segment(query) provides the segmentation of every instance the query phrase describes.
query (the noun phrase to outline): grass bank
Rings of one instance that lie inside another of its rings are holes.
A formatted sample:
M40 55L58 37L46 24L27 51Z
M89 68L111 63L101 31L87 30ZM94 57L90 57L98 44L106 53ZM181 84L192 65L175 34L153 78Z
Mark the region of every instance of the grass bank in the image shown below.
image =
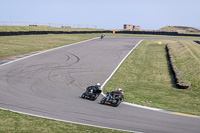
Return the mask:
M83 28L65 28L49 27L44 27L38 26L40 27L28 26L0 26L0 32L10 32L25 31L90 31L102 30L104 29L99 29Z
M3 110L0 110L0 132L3 133L37 133L35 132L42 133L109 133L124 133L123 131L119 131L115 130L100 128L75 124L46 119L37 117L30 116Z
M171 51L175 61L175 63L177 67L181 72L181 76L186 82L190 82L191 84L191 91L197 92L197 94L200 90L200 66L200 45L192 41L188 40L182 40L178 41L171 41L171 43L169 43L169 47Z
M53 34L43 35L31 35L11 36L0 36L0 48L1 46L0 53L0 61L4 59L12 56L16 56L32 52L37 51L39 51L53 48L77 42L89 39L96 37L100 37L101 33L98 33L94 34L63 34L57 35ZM116 37L120 36L129 37L161 37L159 36L148 35L122 34L111 34L107 33L106 36ZM168 36L161 36L164 37L170 37Z
M78 42L96 37L100 37L101 34L77 34L71 35L73 34L61 35L55 35L49 34L51 35L33 35L15 36L0 36L0 48L1 46L0 53L0 60L2 60L6 58L11 56L15 56L32 52L37 51L39 51L53 48L70 44L77 42Z
M189 71L188 76L192 78L191 82L197 85L193 86L193 84L190 90L180 90L174 87L173 80L170 75L170 71L168 65L168 60L167 62L165 47L167 43L172 45L178 42L182 42L187 46L189 50L191 49L189 44L194 41L190 40L182 40L178 41L168 40L162 40L163 44L158 46L158 40L144 40L128 57L123 63L105 87L104 92L115 90L119 87L124 88L125 97L125 101L142 105L159 108L171 111L175 111L180 112L191 114L200 115L200 97L199 92L200 94L199 82L195 82L200 80L199 76L200 70L198 66L197 67L198 61L193 60L196 65L187 63L181 66L189 66L184 71ZM180 61L180 65L185 61L177 58L177 62ZM197 77L192 75L195 73L191 73L191 71L196 72ZM192 58L191 54L184 58ZM200 49L200 48L195 47L196 49ZM179 51L185 52L184 50ZM179 57L180 55L176 56Z

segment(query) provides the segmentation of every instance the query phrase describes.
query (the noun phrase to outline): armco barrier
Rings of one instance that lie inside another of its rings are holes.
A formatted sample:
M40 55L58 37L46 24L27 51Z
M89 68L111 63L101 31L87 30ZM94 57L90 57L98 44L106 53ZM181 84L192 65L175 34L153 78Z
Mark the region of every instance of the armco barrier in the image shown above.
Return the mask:
M178 32L166 32L152 31L118 31L115 33L129 34L144 34L157 35L174 35L172 36L177 35L178 35Z
M200 44L200 41L194 41L195 43Z
M162 35L177 36L191 36L200 37L200 34L186 34L175 32L168 32L154 31L116 31L116 33L127 34L142 34L157 35Z
M95 33L112 33L112 31L69 31L71 32L63 31L20 31L16 32L0 32L0 36L7 36L22 35L32 35L47 34L80 34Z
M68 31L70 32L64 31L26 31L10 32L0 32L0 36L6 36L23 35L31 35L48 34L81 34L98 33L113 33L113 31L109 30L105 30L107 31ZM200 37L200 34L184 34L176 32L167 32L151 31L117 31L114 33L119 34L119 33L122 34L142 34L157 35L161 35L178 36L193 36Z

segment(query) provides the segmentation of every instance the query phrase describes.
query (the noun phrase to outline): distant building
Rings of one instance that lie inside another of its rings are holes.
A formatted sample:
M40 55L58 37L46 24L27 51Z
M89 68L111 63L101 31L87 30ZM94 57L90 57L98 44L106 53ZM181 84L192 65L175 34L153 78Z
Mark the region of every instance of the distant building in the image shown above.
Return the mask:
M124 24L124 30L138 31L142 30L141 29L140 26L132 25L128 24Z
M133 25L133 31L140 31L141 30L140 26Z
M127 30L132 30L133 29L133 25L124 24L124 29Z

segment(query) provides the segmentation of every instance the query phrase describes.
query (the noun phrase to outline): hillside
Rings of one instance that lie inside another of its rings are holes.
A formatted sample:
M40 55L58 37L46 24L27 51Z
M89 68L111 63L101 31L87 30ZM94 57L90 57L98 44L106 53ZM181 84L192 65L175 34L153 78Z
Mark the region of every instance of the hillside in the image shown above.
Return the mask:
M189 32L200 32L200 30L197 29L192 27L178 26L166 26L158 30L161 31L174 32L178 32L182 33Z

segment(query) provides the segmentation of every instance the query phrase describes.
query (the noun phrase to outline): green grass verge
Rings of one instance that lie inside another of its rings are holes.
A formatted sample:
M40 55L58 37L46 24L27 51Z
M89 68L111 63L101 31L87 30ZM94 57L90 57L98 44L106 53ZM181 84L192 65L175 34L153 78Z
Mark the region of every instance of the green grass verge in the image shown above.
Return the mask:
M96 37L100 37L101 34L79 34L71 35L73 34L59 35L55 35L52 34L48 35L33 35L15 36L0 36L0 48L1 46L0 53L0 57L1 59L12 56L15 56L32 52L37 51L39 51L53 48L70 44L81 41L89 39Z
M39 51L53 48L77 42L89 39L96 37L100 37L101 33L97 33L95 34L65 34L57 35L53 34L43 35L32 35L12 36L0 36L0 48L1 46L0 53L0 60L2 60L6 58L11 56L15 56L32 52L37 51ZM132 37L161 37L159 36L147 35L127 34L111 34L107 33L106 36L117 37L117 36ZM161 36L164 37L170 37L168 36Z
M9 32L13 31L11 32L22 31L91 31L102 30L104 29L99 29L83 28L65 28L49 27L42 27L26 26L0 26L0 32Z
M46 119L32 116L26 115L21 114L3 110L0 110L0 132L3 133L47 133L109 133L123 133L125 132L121 131L109 129L95 127L69 123L67 122L62 122L54 120Z
M200 45L196 43L191 40L182 40L178 41L172 41L169 45L169 47L171 51L175 61L175 63L178 69L181 73L181 78L183 78L186 82L190 82L191 84L191 91L197 92L197 94L200 90L200 68L199 70L200 62Z
M123 88L125 95L125 101L127 102L134 103L147 106L159 108L171 111L175 111L192 114L200 115L200 95L199 82L197 83L200 79L198 76L194 77L197 81L191 81L198 85L193 88L193 87L189 90L179 90L173 87L169 71L168 66L166 55L165 46L168 43L173 43L179 41L163 40L163 45L158 45L158 40L144 40L128 57L122 64L120 67L110 80L105 87L104 92L115 90L119 87ZM187 68L193 70L191 71L196 71L199 75L200 71L198 66L191 66ZM194 73L190 73L188 77L193 77ZM186 40L182 43L190 42L193 40Z

